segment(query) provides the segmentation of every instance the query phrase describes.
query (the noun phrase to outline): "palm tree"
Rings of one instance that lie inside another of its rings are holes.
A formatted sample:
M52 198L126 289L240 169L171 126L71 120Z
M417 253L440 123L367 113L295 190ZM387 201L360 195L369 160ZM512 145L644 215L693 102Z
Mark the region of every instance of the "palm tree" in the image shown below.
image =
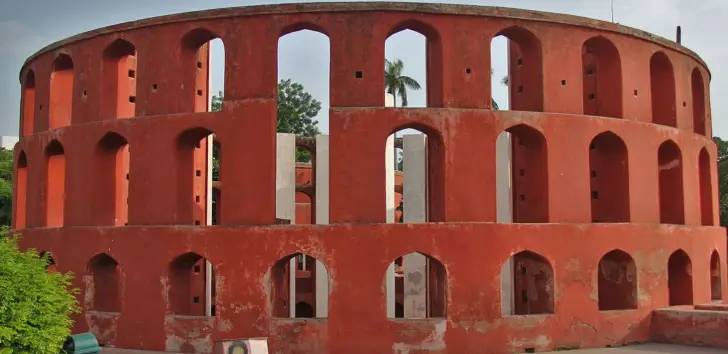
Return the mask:
M401 100L401 107L408 107L407 93L407 89L420 90L421 88L420 84L414 79L408 76L403 75L404 64L402 60L396 59L392 61L385 59L385 88L386 92L394 96L394 105L396 108L396 99L398 95Z

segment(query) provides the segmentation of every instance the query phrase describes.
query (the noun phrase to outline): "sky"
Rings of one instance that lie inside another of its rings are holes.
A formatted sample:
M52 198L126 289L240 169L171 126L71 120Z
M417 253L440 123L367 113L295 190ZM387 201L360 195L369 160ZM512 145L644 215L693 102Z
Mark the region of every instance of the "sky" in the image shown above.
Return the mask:
M292 2L296 1L200 0L126 0L122 1L74 0L0 0L0 89L0 135L18 135L20 96L19 70L26 58L47 44L82 32L110 25L145 18L182 12L228 7ZM720 65L728 61L728 48L715 36L728 32L728 0L613 0L614 22L646 31L674 40L676 25L682 26L682 44L698 53L712 71L711 96L714 135L728 139L728 121L722 119L728 112L728 102L720 99L728 90L728 68ZM322 108L317 117L322 132L328 132L328 103L329 42L327 36L309 31L301 31L282 37L279 42L279 79L291 79L302 84L306 90L322 103ZM611 0L508 0L455 1L418 1L431 2L510 7L569 14L610 21L612 16ZM424 86L422 90L409 92L410 107L425 107L426 82L424 53L425 49L425 37L411 31L404 31L389 38L385 44L386 58L401 58L405 63L404 73L419 81ZM224 73L223 46L217 41L212 45L211 92L222 90ZM507 74L506 43L502 36L492 41L492 63L497 79ZM493 79L493 97L503 109L508 107L506 88Z

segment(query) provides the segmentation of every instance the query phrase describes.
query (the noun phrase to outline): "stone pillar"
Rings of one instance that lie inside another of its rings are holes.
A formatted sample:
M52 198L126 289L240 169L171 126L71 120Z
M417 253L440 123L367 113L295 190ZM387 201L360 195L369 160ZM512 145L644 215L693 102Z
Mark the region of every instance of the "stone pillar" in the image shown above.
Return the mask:
M395 161L394 134L387 138L385 146L385 168L386 204L386 223L395 223L395 192L394 188L395 178L395 171L394 167ZM388 265L385 278L386 313L388 318L395 318L395 283L394 264L393 262Z
M291 225L295 224L295 157L296 153L295 134L277 133L276 156L276 218L289 220ZM295 317L296 291L296 282L297 258L294 257L289 260L289 313L290 317Z
M314 180L315 192L315 223L318 225L329 225L329 135L317 135L316 138L315 182ZM317 258L315 268L315 306L317 318L328 318L328 313L329 290L330 288L328 273L323 263Z
M423 134L403 135L404 182L403 180L404 218L404 223L418 223L427 222L427 137ZM426 318L428 306L427 286L428 280L428 261L424 255L417 253L411 253L403 257L404 285L404 318Z
M512 139L510 133L504 132L498 136L496 143L496 185L497 207L497 222L502 223L512 223L512 170L511 159ZM502 315L512 315L514 312L515 299L514 288L514 269L513 258L509 257L507 261L503 264L501 274L501 303Z

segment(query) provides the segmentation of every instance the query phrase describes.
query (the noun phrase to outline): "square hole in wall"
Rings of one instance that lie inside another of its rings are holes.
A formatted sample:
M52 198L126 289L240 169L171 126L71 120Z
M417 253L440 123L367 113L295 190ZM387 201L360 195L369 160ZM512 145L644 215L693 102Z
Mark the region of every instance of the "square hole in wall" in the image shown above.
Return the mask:
M525 169L519 169L519 176L523 177L524 175L525 177Z
M43 105L41 105L43 104L39 105L39 110L42 111L43 109Z
M200 177L201 175L201 170L197 169L195 173L197 177Z
M683 107L686 107L686 103L684 100L682 103Z
M467 75L471 74L471 70L470 68L466 68L465 72L466 72Z
M200 271L200 267L199 265L195 265L194 268L194 273L199 273Z
M638 96L638 91L636 88L633 93L635 97Z
M592 199L597 200L599 199L599 195L598 191L592 191L591 194Z
M126 180L129 180L129 173L127 173L126 176Z
M361 79L359 78L363 78L363 72L361 71L356 71L355 73L355 77Z
M526 198L527 197L523 194L519 195L519 198L521 202L525 202Z
M519 66L523 65L523 60L522 58L518 58L517 61L517 65Z
M135 78L136 74L135 70L128 70L128 77L131 78Z
M197 68L200 69L202 68L202 63L201 61L197 61Z
M129 96L129 102L131 103L135 103L136 101L136 97L134 96Z
M197 95L200 96L204 95L203 94L203 91L200 89L197 90Z
M524 88L523 85L519 85L518 88L518 93L523 93Z
M593 170L591 172L591 177L597 177L597 172Z
M126 222L124 226L128 226L129 225L128 222L127 223Z
M567 83L566 80L561 80L561 85L562 87L566 87Z
M200 201L200 197L198 194L195 199L196 199L196 203L199 203Z
M158 90L158 86L156 83L152 85L152 87L154 91Z
M591 151L592 150L596 148L595 143L592 142L592 144L591 142L589 147Z
M201 224L200 220L195 220L195 225L197 226L201 225Z
M194 298L193 296L193 303L199 303L199 296L195 296Z
M588 96L589 101L590 100L594 100L595 99L595 95L594 93L590 93Z
M82 93L82 97L85 97L83 98L87 97L87 91L84 90Z
M594 72L593 68L587 68L586 71L586 75L589 76L593 74Z

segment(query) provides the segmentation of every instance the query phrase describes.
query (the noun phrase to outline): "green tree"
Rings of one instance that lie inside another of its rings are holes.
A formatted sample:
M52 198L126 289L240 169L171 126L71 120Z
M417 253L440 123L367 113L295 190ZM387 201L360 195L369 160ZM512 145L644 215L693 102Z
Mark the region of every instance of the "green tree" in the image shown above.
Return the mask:
M278 133L291 133L300 136L306 136L310 137L320 134L318 127L318 121L314 119L321 109L321 102L317 100L309 93L304 88L300 83L296 83L289 79L279 81L278 86L277 129ZM224 98L224 93L220 91L212 97L211 108L212 111L221 111ZM296 149L296 162L310 162L312 158L310 152ZM213 162L213 174L216 175L216 167L218 163L216 158Z
M421 88L420 84L414 79L408 76L403 75L404 65L403 61L400 59L395 59L392 61L385 59L385 88L386 92L394 96L394 106L397 107L397 97L399 96L401 103L401 107L408 107L407 89L420 90Z
M80 312L75 296L78 292L78 288L71 288L72 273L50 272L46 270L49 263L49 254L39 257L34 249L23 252L19 248L15 236L0 237L0 353L5 354L25 353L44 354L59 354L63 343L70 334L73 323L70 315ZM8 232L5 227L0 232L3 236Z
M13 169L14 158L13 151L4 148L0 148L0 225L11 226L12 217Z

